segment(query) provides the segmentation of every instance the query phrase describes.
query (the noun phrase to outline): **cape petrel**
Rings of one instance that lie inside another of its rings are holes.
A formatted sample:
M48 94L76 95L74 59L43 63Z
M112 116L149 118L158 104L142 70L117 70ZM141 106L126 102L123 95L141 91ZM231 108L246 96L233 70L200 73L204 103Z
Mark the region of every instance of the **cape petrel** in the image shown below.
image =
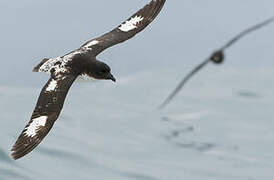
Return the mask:
M91 40L87 42L78 49L60 57L49 59L45 59L34 68L33 72L43 72L50 73L51 77L43 88L38 99L36 106L29 122L26 126L17 140L11 151L12 151L11 156L15 160L24 156L30 152L41 142L51 129L59 116L69 89L74 81L79 77L108 80L116 81L111 72L110 66L96 59L96 56L106 49L110 47L123 42L131 38L141 31L146 27L154 20L161 10L166 0L153 0L141 9L119 26L111 31L97 38Z
M274 17L273 17L266 20L247 29L243 31L237 35L229 41L222 47L216 51L211 54L206 60L195 67L179 84L175 89L166 99L159 107L159 109L161 109L165 107L178 93L193 75L194 75L200 70L204 67L210 62L212 62L216 64L222 64L225 58L224 51L230 47L243 37L250 33L263 27L269 24L274 21Z

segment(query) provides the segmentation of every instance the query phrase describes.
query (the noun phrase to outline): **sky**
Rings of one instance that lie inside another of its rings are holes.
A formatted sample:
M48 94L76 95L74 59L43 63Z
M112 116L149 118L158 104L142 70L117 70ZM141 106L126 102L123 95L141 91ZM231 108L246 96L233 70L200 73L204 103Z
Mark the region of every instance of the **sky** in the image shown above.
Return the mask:
M49 0L45 1L29 0L20 1L14 0L0 0L0 47L1 57L0 86L41 86L49 76L41 73L33 73L32 69L44 58L57 57L77 48L87 41L111 30L149 2L148 0L117 0L113 1L107 0ZM207 57L210 53L242 30L274 15L273 9L274 5L273 0L188 0L167 0L166 4L160 14L151 25L132 39L126 42L109 49L101 54L98 59L109 64L117 79L141 71L148 71L152 69L177 69L182 66L182 71L187 71ZM248 68L271 68L274 64L273 37L274 23L244 38L227 52L227 60L223 68L240 68L244 70Z

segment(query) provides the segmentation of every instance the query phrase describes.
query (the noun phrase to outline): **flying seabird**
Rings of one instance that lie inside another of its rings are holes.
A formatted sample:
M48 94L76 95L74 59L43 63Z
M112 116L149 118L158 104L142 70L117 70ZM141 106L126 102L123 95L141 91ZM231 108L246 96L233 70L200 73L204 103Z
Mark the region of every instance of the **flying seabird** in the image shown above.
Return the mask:
M239 40L243 37L250 33L263 27L269 24L274 21L274 17L273 17L266 20L247 29L243 31L237 35L229 41L222 47L219 49L215 51L204 61L198 65L184 78L170 95L166 99L159 107L159 109L161 109L165 107L178 93L193 75L194 75L200 70L204 67L210 62L212 62L216 64L221 64L223 63L225 58L224 51L230 47Z
M111 31L97 38L91 40L87 42L78 49L67 54L56 58L42 60L33 70L35 72L44 72L49 73L51 77L43 88L38 99L36 106L30 120L12 148L11 156L15 160L24 156L33 150L44 138L50 131L60 114L68 91L72 84L77 78L82 77L85 79L99 79L116 81L109 66L101 61L97 60L96 56L106 49L110 47L123 42L131 38L141 31L151 23L160 12L166 0L151 0L151 2L138 11L127 20L119 26Z

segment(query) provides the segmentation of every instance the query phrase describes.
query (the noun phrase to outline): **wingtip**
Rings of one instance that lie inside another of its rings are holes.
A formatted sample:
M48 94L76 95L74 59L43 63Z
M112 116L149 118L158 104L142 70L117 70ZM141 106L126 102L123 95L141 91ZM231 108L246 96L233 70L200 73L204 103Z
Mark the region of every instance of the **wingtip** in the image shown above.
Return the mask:
M11 156L12 160L16 161L17 160L23 157L24 156L18 156L12 153Z
M13 147L11 150L11 154L10 155L13 160L17 160L23 157L29 153L31 151L26 151L24 148L23 151L18 148Z
M27 146L27 144L25 144L21 141L20 140L20 136L14 145L13 145L11 149L11 153L10 155L13 160L17 160L23 157L29 153L30 152L36 147L32 145L33 146ZM36 145L35 143L34 145Z
M157 107L157 111L158 109L159 111L164 109L167 104L166 103L168 102L164 101L162 104Z
M16 161L18 159L13 153L13 151L10 156L11 156L11 159Z
M14 160L15 160L19 159L18 155L17 157L15 153L16 153L14 149L14 147L12 147L10 157Z
M19 158L16 154L16 150L15 145L13 145L10 151L11 151L10 157L14 160L20 159Z

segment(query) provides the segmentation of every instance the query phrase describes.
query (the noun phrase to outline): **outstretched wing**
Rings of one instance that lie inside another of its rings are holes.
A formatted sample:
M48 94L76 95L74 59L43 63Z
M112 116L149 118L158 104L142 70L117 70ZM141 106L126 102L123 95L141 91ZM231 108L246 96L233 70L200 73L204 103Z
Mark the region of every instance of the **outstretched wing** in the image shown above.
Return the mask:
M167 98L159 107L159 109L161 109L165 107L179 92L192 76L194 75L211 61L211 59L206 59L206 60L197 66L182 80L173 91Z
M51 129L54 123L57 119L61 111L67 94L69 89L76 78L76 76L69 74L64 74L58 77L51 77L43 88L41 92L37 103L34 111L32 115L31 119L17 140L15 144L12 149L12 153L11 155L13 159L17 159L23 157L34 149L43 139L47 135Z
M133 15L126 21L116 28L100 37L96 38L85 43L82 47L89 48L91 48L96 57L99 53L100 53L104 50L110 47L119 43L121 43L131 38L141 31L151 23L159 13L161 10L166 0L152 0L152 1Z
M230 40L230 41L221 48L221 50L224 50L228 48L238 41L240 39L246 35L250 33L267 25L273 22L274 21L274 17L272 17L264 21L249 28L243 31Z

